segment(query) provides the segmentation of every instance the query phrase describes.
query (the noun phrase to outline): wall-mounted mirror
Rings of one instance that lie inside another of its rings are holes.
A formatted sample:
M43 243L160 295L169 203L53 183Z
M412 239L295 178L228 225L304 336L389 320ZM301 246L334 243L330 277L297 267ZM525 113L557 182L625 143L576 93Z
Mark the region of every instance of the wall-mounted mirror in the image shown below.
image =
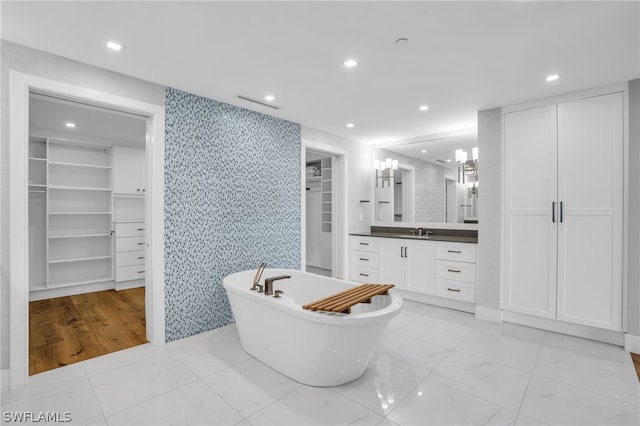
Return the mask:
M375 149L374 155L375 193L374 214L375 222L477 223L478 199L478 169L477 132L470 132L462 135L417 141Z

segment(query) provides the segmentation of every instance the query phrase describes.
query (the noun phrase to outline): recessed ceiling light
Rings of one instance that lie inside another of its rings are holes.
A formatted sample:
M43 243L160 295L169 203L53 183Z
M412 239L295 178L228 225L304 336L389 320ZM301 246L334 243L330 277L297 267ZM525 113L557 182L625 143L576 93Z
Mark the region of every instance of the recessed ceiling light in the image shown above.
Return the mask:
M346 126L348 128L353 128L355 126L354 123L347 123Z
M118 43L112 41L108 41L106 45L106 47L115 51L119 51L122 49L122 45Z
M550 75L546 77L546 81L548 82L555 81L559 79L559 75L557 74L553 74L555 75Z
M427 153L427 151L428 150L425 149L421 150L421 153Z
M272 95L266 95L264 98L265 100L270 102L275 100L275 97Z
M65 125L67 128L74 128L76 127L75 123L71 122L66 122Z
M349 59L344 62L345 67L352 68L358 65L358 63L356 60L352 59Z
M430 108L426 105L423 105L419 107L419 110L422 111L426 111Z

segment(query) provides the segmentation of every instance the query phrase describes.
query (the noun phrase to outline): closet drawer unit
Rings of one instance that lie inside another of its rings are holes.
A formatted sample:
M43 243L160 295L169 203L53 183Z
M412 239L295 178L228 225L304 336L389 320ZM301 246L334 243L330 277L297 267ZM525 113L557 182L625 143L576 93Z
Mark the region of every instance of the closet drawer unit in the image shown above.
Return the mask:
M351 258L351 264L355 267L360 267L377 268L378 264L378 254L376 253L357 251L352 251Z
M133 223L115 223L115 235L117 238L124 237L137 237L145 235L145 226L144 222L137 222Z
M463 262L476 263L476 245L474 244L455 243L437 242L435 254L436 259L449 260Z
M378 283L378 270L372 268L360 267L352 266L351 270L350 279L353 281L365 283Z
M475 284L466 282L436 278L435 281L435 295L437 296L461 301L475 303Z
M145 241L144 237L127 237L123 238L115 238L115 249L116 253L122 252L139 251L145 249Z
M127 281L131 280L144 279L145 275L145 265L133 265L131 266L124 266L115 268L115 281Z
M475 264L470 263L435 260L435 277L438 278L475 283L475 278L476 274L475 269Z
M119 252L116 253L116 263L117 267L137 265L145 265L145 253L144 249L139 251Z
M358 251L363 251L377 253L378 251L378 239L369 237L363 237L351 236L351 250Z

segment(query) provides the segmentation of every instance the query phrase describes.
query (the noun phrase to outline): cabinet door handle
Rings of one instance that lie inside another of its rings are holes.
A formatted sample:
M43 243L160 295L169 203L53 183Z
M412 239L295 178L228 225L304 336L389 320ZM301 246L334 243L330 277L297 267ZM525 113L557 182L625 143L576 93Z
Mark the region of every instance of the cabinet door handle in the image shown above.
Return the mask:
M563 209L564 210L563 206L563 202L560 202L560 223L563 223L564 221Z
M360 242L359 244L362 245L367 246L370 244L368 243Z
M404 247L400 247L400 255L402 259L404 257L403 250Z
M360 276L363 276L368 277L369 275L370 274L359 273Z
M405 258L409 257L408 256L408 247L406 246L405 245L404 250Z
M136 272L139 274L144 273L145 273L145 270L141 270Z
M146 229L142 228L137 228L137 231L143 231Z
M144 256L140 256L136 258L139 259L137 260L144 259L146 258Z
M462 290L458 289L447 288L448 291L455 292L459 292Z
M460 273L461 272L460 270L448 269L447 268L448 272Z
M359 258L359 260L364 261L369 261L369 259L367 258Z
M556 221L555 213L556 209L556 201L552 202L552 223L555 223Z
M144 243L137 243L138 246L146 244Z
M457 250L448 250L448 253L452 253L461 254L461 251Z

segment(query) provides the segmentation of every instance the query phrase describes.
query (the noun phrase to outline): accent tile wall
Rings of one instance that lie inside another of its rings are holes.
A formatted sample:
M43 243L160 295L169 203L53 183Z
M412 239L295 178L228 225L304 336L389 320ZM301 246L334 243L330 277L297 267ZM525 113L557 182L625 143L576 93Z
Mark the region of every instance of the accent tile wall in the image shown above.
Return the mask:
M300 125L171 88L166 88L165 171L165 280L166 340L171 341L223 326L234 321L222 280L228 274L257 267L260 262L267 262L269 267L300 269L301 243L301 207L300 192L301 148Z

